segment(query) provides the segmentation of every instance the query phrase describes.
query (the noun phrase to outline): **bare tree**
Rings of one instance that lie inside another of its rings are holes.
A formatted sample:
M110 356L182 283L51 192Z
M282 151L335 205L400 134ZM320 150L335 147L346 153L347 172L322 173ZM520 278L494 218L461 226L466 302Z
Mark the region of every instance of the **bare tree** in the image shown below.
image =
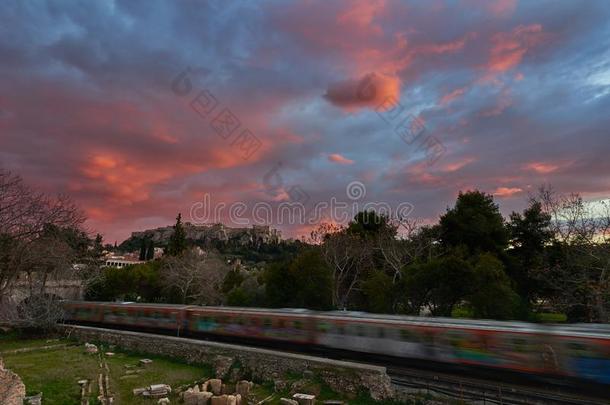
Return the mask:
M394 220L391 227L387 228L386 232L382 232L378 235L377 240L376 248L381 252L384 262L390 273L394 284L401 279L404 266L414 263L418 260L423 259L431 260L437 254L437 250L433 248L436 240L431 233L429 227L422 226L422 222L418 219L403 218L399 218Z
M541 272L538 276L553 293L550 299L553 305L566 312L575 311L585 312L589 321L608 322L610 310L610 205L607 200L591 203L585 202L579 194L560 195L549 187L541 187L533 200L540 202L545 212L549 213L552 219L551 224L555 238L554 247L560 254L560 260L551 261L549 268Z
M311 241L320 245L324 259L331 268L333 273L333 306L345 309L353 292L357 291L362 280L362 275L370 266L370 246L367 246L368 241L363 240L355 235L347 232L345 227L329 224L321 224L311 234Z
M222 300L222 295L220 289L220 285L230 268L223 261L220 256L212 252L203 252L196 249L190 249L177 256L167 257L164 261L161 271L166 288L169 292L174 291L178 292L182 303L193 303L211 305L220 304Z
M54 323L57 319L55 311L57 298L47 291L49 282L67 277L74 278L79 276L78 268L75 263L79 255L62 232L69 229L88 240L82 228L85 218L69 198L62 196L54 198L35 191L26 185L20 177L6 170L0 168L0 321L20 326L31 326ZM18 287L23 290L25 285L28 292L26 300L16 299L15 289ZM81 257L86 255L86 241L81 253Z

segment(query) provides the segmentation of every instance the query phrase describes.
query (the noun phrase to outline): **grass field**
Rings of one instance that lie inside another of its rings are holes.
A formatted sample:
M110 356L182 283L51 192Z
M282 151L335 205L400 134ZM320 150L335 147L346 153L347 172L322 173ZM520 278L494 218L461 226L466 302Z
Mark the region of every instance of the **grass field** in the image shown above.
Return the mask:
M100 372L100 355L85 353L84 346L64 341L53 341L49 342L45 339L24 340L13 336L0 338L0 355L4 360L5 366L20 375L26 386L28 395L43 392L43 404L63 405L80 403L80 387L77 382L83 378L93 382L90 398L94 404L98 393L97 383ZM186 364L163 358L151 356L144 356L117 351L113 357L103 356L108 365L111 391L115 399L115 403L124 404L151 404L153 401L134 397L132 393L133 388L162 383L175 387L209 376L211 372L209 367ZM139 360L145 357L152 359L152 363L144 368L138 365ZM70 344L65 347L42 349L42 346L62 344ZM14 349L31 348L35 350L25 352L13 353ZM103 352L109 349L101 347Z
M156 404L153 400L134 396L132 392L134 388L143 387L153 384L169 384L173 389L206 378L212 378L212 368L205 365L191 365L168 358L127 352L107 346L100 346L98 354L85 353L84 345L66 340L24 337L12 334L0 334L0 355L3 359L6 367L18 374L25 383L28 395L43 393L43 405L61 405L80 404L80 387L77 381L85 379L92 382L91 392L88 396L91 405L98 404L98 376L105 371L109 375L111 391L116 404ZM374 405L394 405L399 403L391 401L374 402L364 393L356 397L345 398L332 391L328 386L315 377L306 381L299 375L288 375L282 377L287 388L275 394L272 382L254 386L253 394L258 401L273 395L273 399L264 403L270 405L280 404L280 397L289 397L292 384L299 384L298 392L315 394L319 400L334 399L348 400L349 404ZM146 366L139 366L139 359L148 358L154 361ZM169 397L172 403L180 403L178 397L175 393ZM111 350L115 355L109 356L103 354ZM416 400L411 404L420 404L426 401ZM107 372L103 365L104 361L108 367Z

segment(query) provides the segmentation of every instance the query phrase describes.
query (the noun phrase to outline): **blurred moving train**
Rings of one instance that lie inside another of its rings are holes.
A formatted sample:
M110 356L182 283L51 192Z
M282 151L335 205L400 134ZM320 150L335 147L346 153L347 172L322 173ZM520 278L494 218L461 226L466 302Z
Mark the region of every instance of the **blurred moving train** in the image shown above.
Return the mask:
M301 309L265 309L158 304L64 301L65 322L138 330L162 330L179 335L243 338L312 346L411 359L428 360L459 365L491 367L534 375L573 377L603 384L610 384L610 325L588 324L553 326L528 323L380 315L346 311L319 312Z

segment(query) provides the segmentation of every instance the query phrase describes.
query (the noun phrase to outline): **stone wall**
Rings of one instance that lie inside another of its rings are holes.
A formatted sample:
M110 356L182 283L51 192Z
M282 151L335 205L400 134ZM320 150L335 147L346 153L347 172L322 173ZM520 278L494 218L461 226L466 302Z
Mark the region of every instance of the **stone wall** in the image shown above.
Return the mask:
M334 390L341 393L354 394L364 390L369 392L372 398L377 400L392 397L393 393L389 377L383 367L327 359L309 356L207 341L125 331L68 325L64 327L69 336L81 342L99 342L115 345L124 349L144 353L162 355L180 359L190 363L209 364L214 366L218 378L234 377L238 378L249 377L260 382L265 381L277 381L286 373L298 373L311 372L318 376ZM230 374L238 367L240 375Z
M0 403L3 405L22 405L26 392L25 386L19 376L11 371L4 368L2 359L0 359Z

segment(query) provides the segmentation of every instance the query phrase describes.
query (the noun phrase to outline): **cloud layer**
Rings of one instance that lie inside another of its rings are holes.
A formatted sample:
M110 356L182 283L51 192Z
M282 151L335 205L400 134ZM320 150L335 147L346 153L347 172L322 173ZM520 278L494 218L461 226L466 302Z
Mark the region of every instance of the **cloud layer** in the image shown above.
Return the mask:
M104 233L108 241L122 240L134 230L171 223L178 211L185 213L208 192L214 202L305 201L349 200L344 191L355 180L366 185L366 200L414 204L413 215L434 220L462 189L477 188L496 194L505 213L524 207L527 194L543 183L552 183L557 190L582 193L586 198L602 198L610 195L610 133L610 2L600 0L581 3L558 1L399 1L209 2L130 1L25 3L14 0L0 8L0 163L47 191L70 193L87 212L91 229ZM431 164L431 139L441 143L443 154ZM298 236L306 227L282 226L285 234ZM417 117L425 127L417 132L410 117ZM172 85L182 72L181 90Z

